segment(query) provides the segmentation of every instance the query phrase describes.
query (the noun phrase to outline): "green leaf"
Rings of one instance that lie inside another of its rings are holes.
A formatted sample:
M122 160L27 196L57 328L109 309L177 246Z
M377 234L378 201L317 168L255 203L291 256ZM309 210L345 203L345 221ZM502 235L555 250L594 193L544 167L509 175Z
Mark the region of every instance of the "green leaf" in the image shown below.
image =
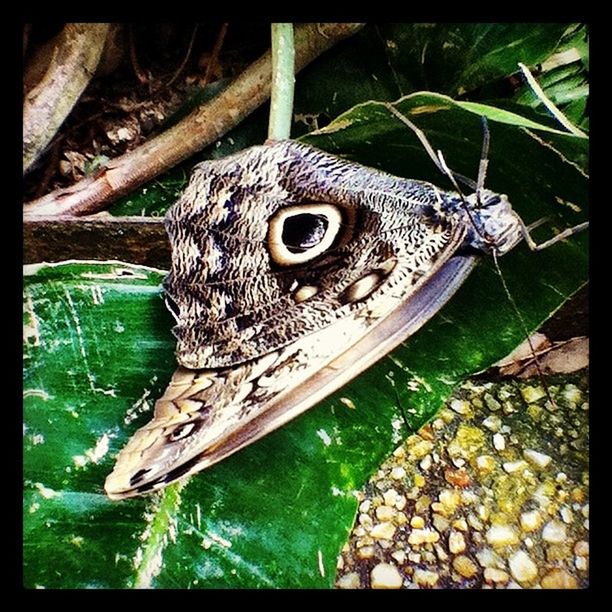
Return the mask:
M118 263L71 263L27 269L24 299L25 364L24 437L24 584L29 587L70 588L151 586L161 588L230 587L332 587L337 556L353 523L357 505L355 493L406 433L400 405L413 430L431 417L458 382L500 358L523 339L524 333L491 261L484 259L456 295L429 324L363 375L295 421L187 482L150 497L111 503L102 492L116 454L136 429L149 420L153 402L163 391L175 367L171 321L161 299L162 272ZM546 125L536 129L531 118L481 105L459 103L441 94L421 93L404 98L397 107L423 129L454 171L476 177L482 136L479 112L489 116L491 151L487 187L507 194L527 224L544 216L552 219L538 233L575 224L587 215L586 139L560 133ZM351 109L307 142L394 173L447 185L412 132L379 103L366 103ZM499 261L504 277L529 330L534 329L588 279L588 234L584 233L536 254L521 245Z
M485 86L489 88L487 98L507 93L500 80L518 72L518 61L531 66L544 62L561 42L578 45L575 34L565 40L564 34L570 27L566 24L468 24L397 24L369 24L358 33L324 54L296 76L293 137L297 137L324 125L353 106L372 100L394 101L401 96L422 89L429 89L454 96ZM144 187L122 198L110 211L115 215L162 215L176 199L187 182L190 168L196 163L205 159L217 159L252 145L263 143L266 138L268 107L267 103L214 144ZM169 120L170 125L187 114L196 105L226 85L225 81L195 92L183 109Z

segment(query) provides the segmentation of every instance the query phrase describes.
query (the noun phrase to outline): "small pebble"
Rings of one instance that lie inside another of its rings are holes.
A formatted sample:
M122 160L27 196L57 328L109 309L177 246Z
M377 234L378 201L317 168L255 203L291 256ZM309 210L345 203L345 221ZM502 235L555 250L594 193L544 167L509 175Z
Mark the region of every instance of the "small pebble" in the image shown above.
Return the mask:
M495 433L499 431L501 427L502 423L501 418L496 415L492 415L484 419L482 423L484 427Z
M396 510L392 507L385 505L377 507L375 513L377 518L381 521L389 521L393 519L396 514Z
M530 386L526 386L521 389L521 395L527 404L534 403L546 396L545 390L540 386L536 387Z
M426 512L432 502L431 498L427 495L421 495L416 501L415 506L415 510L414 508L416 514L422 514Z
M476 554L479 563L482 567L489 568L501 569L505 567L505 563L499 554L490 548L486 547L479 550Z
M435 586L439 579L438 573L433 571L418 568L414 570L413 579L416 584L420 586L431 587Z
M424 529L413 529L408 537L408 543L412 545L418 545L426 543L433 543L437 542L440 538L440 534L436 531L431 529L426 528Z
M470 411L470 406L468 402L464 400L458 399L453 399L450 403L450 407L455 413L462 415L467 415Z
M579 556L589 556L589 543L583 540L577 541L574 547L574 553Z
M429 470L432 464L432 459L431 455L427 455L420 461L419 466L421 470L425 471Z
M561 522L556 520L552 520L545 525L542 532L542 537L544 541L551 543L563 543L566 539L566 526Z
M425 525L425 521L424 520L421 516L415 515L410 519L410 523L411 527L418 529L422 529Z
M395 502L398 496L398 493L395 489L391 488L389 489L383 493L383 498L385 505L390 506L392 506Z
M396 529L395 525L390 522L383 522L376 525L371 529L370 534L372 538L379 539L392 539L395 533Z
M510 578L509 574L506 571L491 567L487 567L484 571L484 578L487 583L503 584L507 584Z
M399 570L393 565L386 563L380 563L373 568L370 575L371 587L373 589L397 589L401 588L403 580Z
M574 563L577 570L586 571L588 568L588 562L586 557L582 556L577 556Z
M448 489L443 489L439 494L438 498L440 502L446 511L448 516L454 512L461 502L461 497L459 492L454 490Z
M496 411L500 409L502 404L489 393L484 394L484 400L487 407L492 411Z
M498 451L502 451L506 448L505 440L504 436L498 433L496 433L493 437L493 444L494 448Z
M360 525L361 525L367 530L371 529L373 525L373 521L371 517L367 514L363 513L359 515L358 520Z
M481 455L476 458L476 468L479 472L483 474L487 474L493 472L496 468L497 463L494 457L490 455Z
M471 578L478 573L478 566L468 557L464 555L459 555L453 559L452 565L455 570L462 576L466 578Z
M375 551L374 546L363 546L357 549L357 555L360 559L364 560L373 558L375 555Z
M540 583L543 589L575 589L579 587L576 578L563 569L559 568L554 568L543 577Z
M462 533L455 531L451 531L448 538L448 543L449 551L453 554L457 554L463 552L466 548L466 544L465 539Z
M571 524L574 518L574 516L570 508L566 506L565 506L561 508L560 513L562 519L564 523L569 524Z
M436 553L437 557L439 561L445 563L448 559L448 555L444 549L440 544L441 543L435 543L434 545L434 549Z
M417 487L421 488L425 486L426 482L425 478L420 474L415 474L414 479L414 483Z
M370 499L366 499L359 505L359 509L360 513L362 513L367 514L370 508L372 503Z
M446 481L455 486L462 488L469 486L470 482L470 476L465 468L453 469L447 468L444 472L444 477Z
M503 462L503 470L510 474L515 473L519 473L524 471L528 466L527 462L523 460L517 460L519 461L507 462Z
M537 530L542 524L542 518L541 514L538 510L535 510L522 513L520 517L520 522L522 530L527 532L531 532Z
M516 531L512 526L504 524L497 524L490 527L486 534L486 539L489 544L496 547L501 547L516 544L519 540Z
M410 446L408 450L409 456L413 459L422 459L432 451L434 446L432 442L418 437L418 441Z
M344 575L339 578L337 585L340 589L358 589L360 586L360 579L358 574L354 572L349 573Z
M461 531L465 532L468 530L468 526L467 521L463 518L459 518L454 521L453 522L453 527L458 530Z
M450 521L445 517L436 513L432 515L432 522L435 529L439 532L444 532L448 529L450 525Z
M523 456L535 467L539 469L545 469L549 465L552 460L551 457L543 453L530 449L525 449L523 452Z
M390 476L395 480L399 480L403 479L406 475L406 471L403 467L399 466L401 467L394 467L391 472Z
M477 531L481 531L483 528L483 524L479 518L475 514L471 513L468 516L468 517L467 521L470 527Z
M395 551L390 555L401 565L405 564L406 559L406 552L402 550L397 550L399 551Z
M509 565L512 576L518 583L530 583L537 578L538 570L536 565L526 552L522 550L519 550L509 557Z

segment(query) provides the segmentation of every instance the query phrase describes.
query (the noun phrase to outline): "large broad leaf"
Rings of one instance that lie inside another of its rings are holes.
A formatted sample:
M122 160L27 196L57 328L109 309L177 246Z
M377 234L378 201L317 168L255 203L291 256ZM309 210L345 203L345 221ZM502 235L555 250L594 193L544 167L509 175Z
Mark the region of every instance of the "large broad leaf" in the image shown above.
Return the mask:
M424 89L455 96L488 84L487 98L500 97L500 80L518 72L518 62L531 66L544 62L562 41L567 30L572 28L566 24L472 24L468 23L444 24L396 24L368 24L356 35L344 41L323 55L297 75L296 83L293 137L304 134L357 104L372 100L395 100L400 96ZM171 205L186 182L190 168L196 161L219 158L265 140L267 132L268 106L264 105L215 144L148 185L123 198L111 209L115 215L161 215ZM218 84L213 84L194 98L198 101L208 98L210 92L218 91ZM193 101L189 101L177 118L193 108ZM502 83L502 92L507 93Z
M180 486L174 486L153 497L110 503L101 489L117 453L137 427L149 420L153 401L162 392L175 366L170 321L160 298L161 272L119 264L70 263L27 270L24 304L25 343L24 514L24 580L27 587L329 587L333 585L337 555L351 527L357 504L355 493L407 432L398 405L402 406L413 429L429 419L459 381L504 355L525 336L492 263L484 260L456 295L428 325L354 382L285 427ZM405 98L397 107L425 130L434 147L442 149L450 168L475 177L482 137L479 113L488 115L492 145L487 187L506 193L528 223L547 215L551 220L538 232L572 225L585 217L587 204L586 141L495 107L456 102L444 96L426 93ZM309 142L368 164L415 178L428 178L447 186L412 133L380 104L369 103L345 113ZM587 233L536 254L521 245L500 261L507 284L528 327L533 330L587 279Z

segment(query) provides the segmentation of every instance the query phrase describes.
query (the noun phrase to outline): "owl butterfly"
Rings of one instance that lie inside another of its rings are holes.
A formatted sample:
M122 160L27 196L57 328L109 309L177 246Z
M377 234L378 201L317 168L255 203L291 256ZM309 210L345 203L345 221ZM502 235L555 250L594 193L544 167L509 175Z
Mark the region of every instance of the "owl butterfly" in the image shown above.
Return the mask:
M396 177L339 158L295 141L267 142L218 161L207 161L196 166L187 189L167 213L166 225L172 248L172 268L164 283L166 304L176 319L177 359L180 364L163 396L156 402L153 420L136 432L120 454L104 488L111 499L121 499L153 491L212 465L258 439L304 412L396 347L435 314L463 282L481 254L503 255L524 238L537 249L506 197L483 188L486 163L482 162L479 177L473 194L464 198L440 155L435 155L421 132L391 106L387 108L415 130L435 162L454 182L458 191L445 191L430 183Z

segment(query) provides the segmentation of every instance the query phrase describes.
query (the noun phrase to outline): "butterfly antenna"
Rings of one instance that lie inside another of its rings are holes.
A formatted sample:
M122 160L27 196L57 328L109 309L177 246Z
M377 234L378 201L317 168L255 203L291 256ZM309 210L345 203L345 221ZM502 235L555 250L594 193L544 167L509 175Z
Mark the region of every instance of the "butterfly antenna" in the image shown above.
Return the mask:
M497 253L494 250L492 254L496 271L501 281L505 293L520 325L530 348L538 374L548 400L550 402L553 409L557 407L555 400L553 399L541 368L538 357L525 321L508 287L504 276L499 265Z
M476 184L473 180L458 173L453 172L449 169L444 160L440 160L441 155L440 151L436 153L422 130L396 109L391 103L385 102L384 105L392 114L413 131L440 172L448 177L457 191L463 195L457 184L457 179L465 185L472 189L476 189Z

